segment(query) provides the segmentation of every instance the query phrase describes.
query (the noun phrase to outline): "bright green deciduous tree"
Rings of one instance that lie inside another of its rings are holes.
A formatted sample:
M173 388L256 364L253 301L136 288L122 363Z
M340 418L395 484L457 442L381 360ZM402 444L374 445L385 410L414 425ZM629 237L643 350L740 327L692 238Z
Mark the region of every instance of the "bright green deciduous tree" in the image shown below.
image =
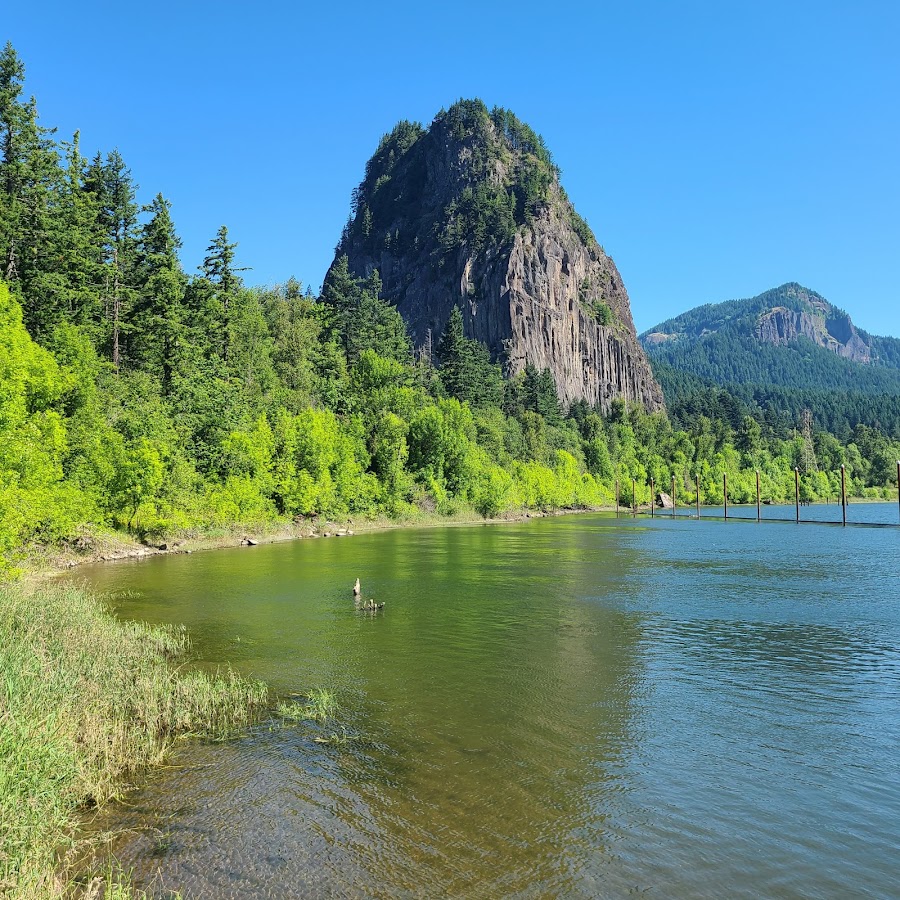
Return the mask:
M0 282L0 570L10 566L10 552L32 541L54 541L66 536L90 515L90 504L80 491L64 481L63 463L67 449L66 426L59 409L74 380L69 372L59 367L52 355L33 341L24 327L21 308L11 295L6 284Z

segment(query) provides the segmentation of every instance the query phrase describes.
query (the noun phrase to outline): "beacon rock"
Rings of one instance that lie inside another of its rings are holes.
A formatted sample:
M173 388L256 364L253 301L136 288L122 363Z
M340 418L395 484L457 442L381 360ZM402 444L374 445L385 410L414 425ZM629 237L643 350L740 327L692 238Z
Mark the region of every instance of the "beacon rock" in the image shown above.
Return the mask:
M335 255L347 255L350 270L361 277L379 271L385 298L400 310L417 349L428 354L437 343L454 305L461 308L468 336L483 341L510 377L530 366L551 371L563 403L583 399L607 412L616 397L653 411L663 408L663 396L636 336L628 296L617 269L573 207L559 182L559 173L539 136L509 113L498 109L489 112L480 101L461 101L437 117L428 129L404 121L382 140L353 199L353 211Z

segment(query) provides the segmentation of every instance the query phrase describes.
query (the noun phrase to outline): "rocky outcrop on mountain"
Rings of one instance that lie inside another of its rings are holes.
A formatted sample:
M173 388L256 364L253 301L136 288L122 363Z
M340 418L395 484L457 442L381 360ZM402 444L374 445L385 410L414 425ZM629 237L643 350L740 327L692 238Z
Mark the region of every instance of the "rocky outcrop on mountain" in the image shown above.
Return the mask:
M872 359L871 349L846 315L836 315L835 309L825 301L809 298L805 308L791 309L781 306L774 307L760 315L757 325L757 335L761 341L777 345L793 344L801 335L842 357L861 363L870 363Z
M788 409L796 415L808 408L829 422L829 428L846 429L860 423L884 428L900 419L900 339L871 334L855 326L847 314L817 293L796 283L788 283L752 298L698 306L645 332L640 338L663 384L669 409L677 416L692 415L721 401L716 399L715 386L722 387L748 404L748 408L772 409L772 415L784 415Z
M697 307L657 326L640 336L643 346L653 353L666 350L674 344L702 340L712 335L745 336L762 343L777 346L789 346L805 338L845 359L864 364L880 361L885 349L885 339L872 336L856 328L849 315L832 304L819 294L797 283L788 283L750 299L729 301ZM896 355L889 347L887 356Z
M651 332L642 336L641 340L644 345L652 347L657 346L671 340L677 339L678 335L661 332Z
M366 277L377 269L382 280L383 296L397 307L406 322L416 348L427 354L436 345L454 306L461 308L468 336L483 341L510 377L530 366L551 371L563 403L583 399L607 412L616 397L655 411L663 407L663 396L635 334L628 296L617 269L573 207L559 182L559 173L541 139L507 110L486 108L480 101L461 101L437 116L429 128L403 121L381 143L353 197L352 214L337 249L336 259L346 254L351 273Z

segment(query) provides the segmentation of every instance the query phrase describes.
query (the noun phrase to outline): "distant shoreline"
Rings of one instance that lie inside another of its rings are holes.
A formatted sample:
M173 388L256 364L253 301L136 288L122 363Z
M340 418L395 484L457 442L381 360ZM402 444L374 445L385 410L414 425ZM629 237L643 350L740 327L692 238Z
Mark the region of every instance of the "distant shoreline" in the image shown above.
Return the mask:
M30 556L24 564L27 577L38 578L58 575L75 568L105 562L142 559L163 555L186 555L198 552L311 539L344 538L367 533L401 529L418 529L483 525L511 524L533 519L602 512L615 513L615 506L569 508L549 511L522 510L486 519L473 510L463 510L451 516L425 512L420 515L394 519L380 517L373 519L309 520L299 525L285 524L254 528L238 525L220 532L210 532L202 535L178 537L155 545L142 543L120 532L106 532L86 535L85 540L94 545L87 552L55 548ZM649 510L646 504L638 510ZM623 511L631 508L622 506Z
M361 534L402 529L422 529L484 525L514 524L534 519L596 513L616 513L615 505L551 510L520 510L496 517L484 518L473 510L463 510L450 516L424 511L417 515L396 519L387 518L334 520L326 519L308 520L299 525L284 523L267 527L250 528L239 525L220 531L193 536L176 537L158 544L146 544L119 532L104 532L86 535L85 541L93 545L86 551L53 548L28 557L24 564L26 578L52 577L83 566L106 562L143 559L163 555L187 555L198 552L311 539L345 538ZM855 497L848 499L848 505L871 504L896 504L897 500ZM672 508L656 507L656 517L671 517ZM837 503L815 501L802 507L841 506ZM754 508L756 503L728 503L729 508ZM793 502L763 504L767 509L779 506L793 508ZM701 510L723 509L723 504L701 504ZM695 503L678 504L677 510L696 509ZM619 508L621 514L629 514L632 508L623 504ZM638 507L638 512L646 514L651 507L645 504Z

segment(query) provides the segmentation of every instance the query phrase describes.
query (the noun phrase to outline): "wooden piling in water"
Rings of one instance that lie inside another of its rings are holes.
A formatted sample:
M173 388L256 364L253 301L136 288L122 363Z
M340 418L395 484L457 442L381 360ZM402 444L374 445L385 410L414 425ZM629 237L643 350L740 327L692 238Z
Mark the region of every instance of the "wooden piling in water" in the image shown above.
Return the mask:
M653 478L651 476L650 481L651 492L650 505L650 510L651 518L655 517L655 483Z
M847 523L846 506L847 508L846 495L846 472L845 465L841 464L841 495L842 517L842 523L845 527Z
M724 517L727 521L728 515L728 500L727 477L727 473L723 473L723 487L724 509Z
M633 516L637 517L636 516L637 512L636 484L636 479L632 478L632 501Z
M620 504L620 490L619 479L617 478L615 483L616 505L616 514L618 519L619 514Z
M701 518L701 501L700 478L699 473L696 473L695 479L696 485L697 516L698 520Z
M757 522L761 521L761 506L760 483L760 477L759 472L760 471L756 470L756 494L757 516Z
M798 524L800 521L799 481L799 468L795 466L795 499L796 521Z
M677 504L676 497L676 480L674 474L672 477L672 516L674 520L676 513L676 508Z

